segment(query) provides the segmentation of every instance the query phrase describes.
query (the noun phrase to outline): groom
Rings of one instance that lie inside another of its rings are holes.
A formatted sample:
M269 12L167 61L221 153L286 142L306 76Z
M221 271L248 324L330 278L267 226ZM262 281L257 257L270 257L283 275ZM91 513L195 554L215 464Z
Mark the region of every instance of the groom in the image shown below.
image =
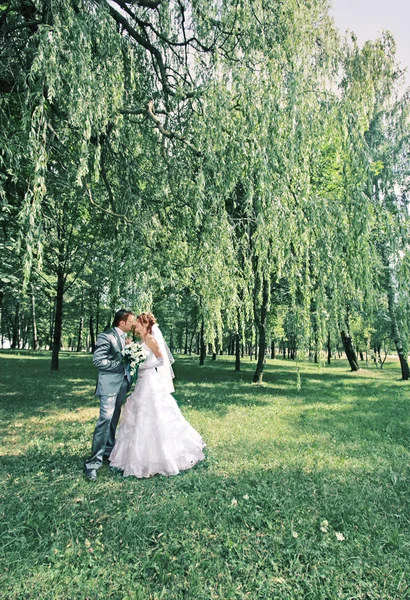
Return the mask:
M129 310L122 309L116 312L112 328L98 335L92 363L99 369L97 385L95 395L100 397L100 414L94 432L91 457L86 460L85 467L86 476L90 480L95 481L97 477L97 471L102 466L103 456L109 457L115 442L115 434L123 403L131 385L131 378L122 361L122 356L121 352L125 346L126 335L131 329L135 320L135 315Z

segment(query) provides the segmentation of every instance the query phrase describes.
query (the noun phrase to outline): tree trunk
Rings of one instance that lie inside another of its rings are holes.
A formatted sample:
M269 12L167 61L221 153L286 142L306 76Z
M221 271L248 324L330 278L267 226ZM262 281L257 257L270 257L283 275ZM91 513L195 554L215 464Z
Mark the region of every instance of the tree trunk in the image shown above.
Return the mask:
M214 348L212 354L212 360L214 360L215 361L219 352L219 341L218 336L215 340L215 343Z
M276 357L275 341L273 338L271 341L271 359L275 359Z
M22 332L22 341L21 348L24 349L28 346L29 328L29 323L28 319L24 318L23 320L24 326Z
M204 339L204 323L203 319L201 323L200 338L199 342L200 350L200 359L199 363L201 366L205 364L206 349Z
M83 315L81 315L79 323L78 334L77 342L77 346L76 350L77 352L81 352L83 348L82 343L83 333L84 323L84 319Z
M400 333L396 310L396 306L392 275L389 266L386 266L388 281L387 290L389 314L390 318L392 335L400 363L401 368L402 380L409 381L410 373L408 358L403 347L402 338Z
M330 364L331 364L331 344L330 331L328 331L327 342L327 363Z
M54 328L53 330L55 318L56 302L55 297L51 303L50 301L49 322L49 336L48 343L50 351L52 348L52 343L54 332Z
M55 300L55 308L54 331L52 350L51 371L58 371L59 367L59 354L61 345L62 329L63 308L64 286L64 278L62 270L58 270L57 279L57 294Z
M360 370L356 354L355 352L350 334L342 330L341 333L341 337L346 355L350 365L352 371L356 371Z
M235 371L240 371L240 364L241 360L240 351L240 338L239 333L238 331L235 335Z
M229 345L228 354L232 356L235 355L235 334L231 332L230 331L229 341Z
M266 330L267 310L269 295L268 283L267 279L263 276L262 287L263 285L262 298L262 304L260 310L260 318L257 323L258 327L259 347L257 364L253 379L253 383L260 383L262 382L265 359L266 337Z
M31 302L32 324L32 331L33 345L33 349L34 351L38 350L38 346L37 327L36 319L35 304L35 298L34 293L32 290L31 298Z
M95 337L94 327L93 318L92 314L90 314L89 323L90 338L91 346L91 352L94 353L95 349L96 342Z
M318 339L316 338L315 338L315 346L314 359L314 363L317 364L318 364L319 360L318 343Z
M83 348L83 341L84 319L84 292L82 291L81 297L80 318L78 331L77 346L77 352L81 352Z
M11 349L15 349L19 347L20 337L19 335L20 325L19 302L18 304L17 302L16 306L14 318L13 323L12 334L12 338Z
M242 341L240 333L242 331L241 324L241 315L239 310L237 310L237 329L235 335L235 371L240 371L241 355L241 343Z
M188 324L186 321L185 328L185 337L184 350L184 354L187 355L188 353Z
M98 336L99 331L100 313L100 290L98 285L97 289L97 293L96 312L95 331L95 336ZM91 342L92 344L92 339Z

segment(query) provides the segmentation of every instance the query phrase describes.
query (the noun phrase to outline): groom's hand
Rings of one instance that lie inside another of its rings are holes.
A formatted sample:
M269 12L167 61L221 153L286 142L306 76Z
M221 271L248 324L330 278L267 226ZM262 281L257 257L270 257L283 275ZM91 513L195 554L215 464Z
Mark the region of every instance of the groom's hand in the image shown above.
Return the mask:
M127 339L126 337L125 344L126 345L130 345L133 341L133 339L129 337Z

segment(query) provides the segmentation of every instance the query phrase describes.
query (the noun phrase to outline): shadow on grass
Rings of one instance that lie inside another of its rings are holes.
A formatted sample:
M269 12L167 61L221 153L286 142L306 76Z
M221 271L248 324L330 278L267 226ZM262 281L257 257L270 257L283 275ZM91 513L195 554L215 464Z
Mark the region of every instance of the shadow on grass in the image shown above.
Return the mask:
M89 356L63 355L60 374L49 374L49 356L19 357L0 354L2 373L0 396L8 453L1 460L2 506L6 517L0 525L0 554L6 569L2 587L9 599L33 598L66 600L74 598L155 598L208 600L212 597L298 600L344 598L402 599L408 597L409 480L409 425L407 388L393 380L393 371L349 374L345 362L329 370L300 365L301 388L298 392L295 368L285 361L266 365L264 386L250 386L254 363L235 374L231 361L217 361L199 369L194 358L176 361L177 397L184 410L192 405L211 435L214 425L252 425L233 429L233 435L207 450L207 461L177 477L140 480L113 475L104 465L95 484L85 481L82 464L89 446L99 400L93 397L95 373ZM277 418L285 425L276 434Z
M346 361L340 361L328 369L300 363L301 390L297 388L296 365L287 361L270 362L265 366L264 385L252 385L250 381L255 364L243 360L241 371L235 373L231 360L208 361L204 367L197 367L197 357L182 357L175 363L176 381L176 399L181 408L188 407L220 417L227 415L229 407L260 408L288 404L287 419L296 432L331 430L335 436L339 430L345 436L351 434L367 437L369 431L391 434L399 432L403 442L409 419L407 408L406 384L392 380L392 370L352 373L346 371ZM60 373L50 373L50 353L42 355L31 353L28 358L1 353L2 379L0 387L0 405L3 409L3 428L8 429L10 422L16 419L40 418L55 415L60 424L64 421L63 413L74 413L67 420L69 427L77 413L82 412L82 420L94 421L98 408L98 400L94 395L96 371L92 365L90 355L62 354ZM87 418L87 409L91 411Z
M142 598L207 599L211 588L217 585L219 598L279 598L283 599L369 597L380 600L406 598L408 591L408 492L404 468L394 482L390 470L381 468L374 474L308 470L294 463L278 465L274 468L245 470L233 476L218 474L218 459L211 452L206 462L176 477L157 477L143 481L114 475L104 468L95 484L88 483L78 470L78 461L66 448L51 455L45 446L30 450L24 457L8 457L6 464L8 473L3 500L10 517L1 524L1 550L9 599L42 597L48 599L129 597ZM368 595L361 595L364 586Z

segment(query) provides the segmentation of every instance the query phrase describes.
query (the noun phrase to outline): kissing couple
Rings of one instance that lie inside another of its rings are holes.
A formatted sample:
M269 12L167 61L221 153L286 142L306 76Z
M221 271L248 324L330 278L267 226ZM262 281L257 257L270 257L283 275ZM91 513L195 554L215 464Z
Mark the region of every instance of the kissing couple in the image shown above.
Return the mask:
M84 462L87 479L95 481L103 462L103 457L107 457L111 467L122 471L124 476L134 476L138 478L150 477L156 474L174 475L193 466L204 458L203 449L205 445L200 435L184 418L172 394L174 390L172 364L174 360L153 314L147 311L136 317L133 312L121 308L115 315L112 328L98 335L93 360L94 366L98 368L98 380L95 394L100 400L100 414L94 431L91 457ZM128 342L126 335L131 332L139 336L147 358L139 367L135 388L125 403L117 436L116 431L126 396L131 387L131 376L124 362L122 352Z

